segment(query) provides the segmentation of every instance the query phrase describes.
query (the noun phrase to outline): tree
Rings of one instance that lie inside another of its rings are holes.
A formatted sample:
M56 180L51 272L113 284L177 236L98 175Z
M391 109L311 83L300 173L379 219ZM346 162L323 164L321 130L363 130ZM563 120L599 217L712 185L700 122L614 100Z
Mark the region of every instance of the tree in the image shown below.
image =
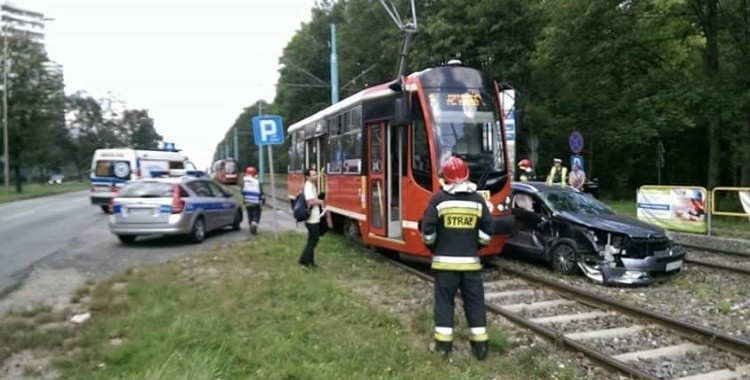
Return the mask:
M158 148L159 143L163 141L163 137L157 133L154 127L154 120L148 114L148 110L125 110L119 123L125 134L125 145L137 149L154 149Z
M26 38L6 35L8 46L8 62L7 66L8 88L8 125L10 165L13 169L17 193L22 191L22 182L28 171L44 171L45 161L53 160L59 152L60 139L64 138L63 127L63 101L61 76L53 72L43 48L38 44Z

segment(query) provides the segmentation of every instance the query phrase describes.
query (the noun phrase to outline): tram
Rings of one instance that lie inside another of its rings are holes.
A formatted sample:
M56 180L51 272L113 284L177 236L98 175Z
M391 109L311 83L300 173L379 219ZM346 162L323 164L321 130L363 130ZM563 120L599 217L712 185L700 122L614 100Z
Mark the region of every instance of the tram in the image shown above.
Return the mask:
M374 247L397 251L407 255L429 257L430 252L422 242L419 227L420 220L432 194L440 189L441 162L455 155L466 161L470 169L470 180L477 184L493 216L493 237L490 244L479 252L483 256L499 254L504 246L512 221L509 204L511 178L501 113L500 87L486 74L455 61L443 66L426 69L387 83L368 88L289 126L287 130L291 143L289 151L288 192L291 201L303 188L305 167L319 171L318 190L326 192L327 209L346 236Z
M212 178L220 183L228 185L234 185L238 183L239 176L238 175L238 162L233 158L227 158L218 160L213 163L211 169L211 174Z

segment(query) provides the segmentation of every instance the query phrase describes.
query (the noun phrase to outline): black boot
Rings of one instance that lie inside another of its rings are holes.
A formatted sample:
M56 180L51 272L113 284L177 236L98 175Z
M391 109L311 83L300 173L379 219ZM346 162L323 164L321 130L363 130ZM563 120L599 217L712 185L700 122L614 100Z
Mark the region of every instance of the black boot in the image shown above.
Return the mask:
M448 355L452 350L452 342L450 342L436 341L436 350L438 353L442 353L444 355Z
M251 235L257 235L257 226L255 225L251 225L250 230Z
M483 360L487 357L489 349L488 341L479 342L475 342L470 342L472 354L479 360Z

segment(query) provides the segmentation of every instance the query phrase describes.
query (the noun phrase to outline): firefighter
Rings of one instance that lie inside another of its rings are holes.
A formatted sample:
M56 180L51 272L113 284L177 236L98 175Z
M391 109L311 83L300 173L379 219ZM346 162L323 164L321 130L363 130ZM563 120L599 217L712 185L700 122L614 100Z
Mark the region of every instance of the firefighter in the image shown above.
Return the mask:
M450 157L442 166L443 178L441 191L433 195L425 211L421 224L423 242L429 247L433 255L431 265L435 272L434 293L434 318L435 326L434 337L437 351L446 355L451 353L454 333L454 297L459 289L463 300L464 310L470 330L470 341L472 354L479 360L485 360L489 350L481 264L478 252L480 245L486 245L490 242L491 226L491 218L489 210L482 196L476 192L476 185L469 181L469 170L465 162L457 157Z
M250 235L257 235L257 230L261 214L261 207L265 200L265 196L259 181L257 178L257 169L251 166L246 168L242 189L243 201L248 216Z
M518 164L519 172L518 180L522 182L535 181L535 174L530 160L526 159L521 159Z
M553 167L551 168L546 180L547 185L557 184L561 186L567 186L567 179L568 169L562 165L562 160L558 158L554 158L553 163Z

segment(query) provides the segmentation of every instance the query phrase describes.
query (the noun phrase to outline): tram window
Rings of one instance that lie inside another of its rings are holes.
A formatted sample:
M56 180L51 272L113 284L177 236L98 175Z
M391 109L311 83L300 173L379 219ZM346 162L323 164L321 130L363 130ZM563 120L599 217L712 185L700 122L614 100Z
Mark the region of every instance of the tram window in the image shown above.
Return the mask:
M342 136L332 136L329 138L330 154L328 166L328 173L331 174L340 173L341 171L343 161L345 158L343 149L342 144Z
M358 107L351 110L351 122L354 130L355 129L361 129L362 125L361 109L362 108Z
M412 150L413 154L412 165L412 174L417 184L426 189L431 191L432 187L432 171L428 137L420 104L418 99L415 95L412 99L412 114L414 118L412 125Z

